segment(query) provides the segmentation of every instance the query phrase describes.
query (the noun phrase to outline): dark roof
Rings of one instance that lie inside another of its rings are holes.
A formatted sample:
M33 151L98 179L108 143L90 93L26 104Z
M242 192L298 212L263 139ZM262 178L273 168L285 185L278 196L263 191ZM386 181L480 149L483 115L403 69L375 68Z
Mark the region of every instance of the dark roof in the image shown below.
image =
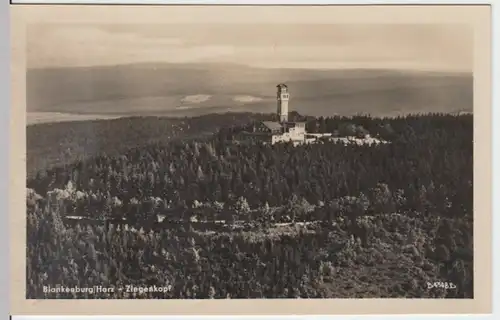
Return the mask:
M305 124L308 122L302 121L290 121L288 122L285 123L289 125L300 124Z
M263 121L262 124L268 128L273 131L277 130L281 130L282 126L279 122L267 121Z
M287 85L283 83L281 83L276 86L281 88L282 87L287 88Z

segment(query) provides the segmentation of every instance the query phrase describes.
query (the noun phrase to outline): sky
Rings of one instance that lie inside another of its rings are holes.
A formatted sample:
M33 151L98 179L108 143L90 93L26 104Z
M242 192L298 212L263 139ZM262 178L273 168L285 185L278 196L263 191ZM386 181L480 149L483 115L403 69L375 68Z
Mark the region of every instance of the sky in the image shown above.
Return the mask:
M234 63L263 68L297 68L320 69L359 68L394 69L460 72L473 72L473 32L467 25L429 24L386 25L380 24L221 24L144 24L140 25L124 24L80 25L72 24L30 25L27 34L27 68L102 66L139 63Z

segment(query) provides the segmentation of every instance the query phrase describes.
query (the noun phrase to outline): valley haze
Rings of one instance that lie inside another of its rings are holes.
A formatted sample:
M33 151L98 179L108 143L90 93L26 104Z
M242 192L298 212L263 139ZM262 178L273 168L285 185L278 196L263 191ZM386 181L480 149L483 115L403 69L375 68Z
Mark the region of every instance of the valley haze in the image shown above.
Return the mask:
M202 63L171 64L167 63L139 63L112 66L44 68L27 69L27 124L46 122L98 119L143 115L178 117L224 112L253 112L272 113L275 107L275 93L273 89L276 83L285 82L293 92L291 104L294 111L313 116L352 115L367 112L373 116L393 116L415 113L440 112L444 113L473 112L473 73L459 72L439 72L367 69L328 69L260 68L234 64Z

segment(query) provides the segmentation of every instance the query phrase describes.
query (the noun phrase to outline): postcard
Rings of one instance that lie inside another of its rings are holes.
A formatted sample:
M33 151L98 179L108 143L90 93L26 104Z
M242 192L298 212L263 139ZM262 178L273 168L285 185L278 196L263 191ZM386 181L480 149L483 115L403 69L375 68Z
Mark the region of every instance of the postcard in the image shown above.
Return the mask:
M491 25L489 5L354 6L341 5L143 5L12 5L12 91L10 205L12 314L64 315L117 314L185 315L484 313L491 312Z

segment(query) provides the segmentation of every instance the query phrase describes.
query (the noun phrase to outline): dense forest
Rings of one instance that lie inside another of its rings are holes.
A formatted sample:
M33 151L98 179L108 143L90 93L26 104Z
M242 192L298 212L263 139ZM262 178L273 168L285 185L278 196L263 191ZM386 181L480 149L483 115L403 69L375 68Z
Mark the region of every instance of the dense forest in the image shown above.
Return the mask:
M27 234L27 298L34 298L327 298L414 297L425 298L473 298L473 123L471 115L430 114L388 118L372 118L368 116L317 118L292 115L295 120L306 121L308 132L328 132L337 135L371 134L391 142L378 145L343 145L330 142L297 146L235 143L233 134L250 121L268 119L268 115L226 114L187 119L134 118L94 122L86 128L84 124L58 124L28 129ZM99 286L116 288L114 293L45 293L44 286L90 287ZM117 289L126 285L168 287L168 292L129 293ZM85 220L70 220L71 215Z

